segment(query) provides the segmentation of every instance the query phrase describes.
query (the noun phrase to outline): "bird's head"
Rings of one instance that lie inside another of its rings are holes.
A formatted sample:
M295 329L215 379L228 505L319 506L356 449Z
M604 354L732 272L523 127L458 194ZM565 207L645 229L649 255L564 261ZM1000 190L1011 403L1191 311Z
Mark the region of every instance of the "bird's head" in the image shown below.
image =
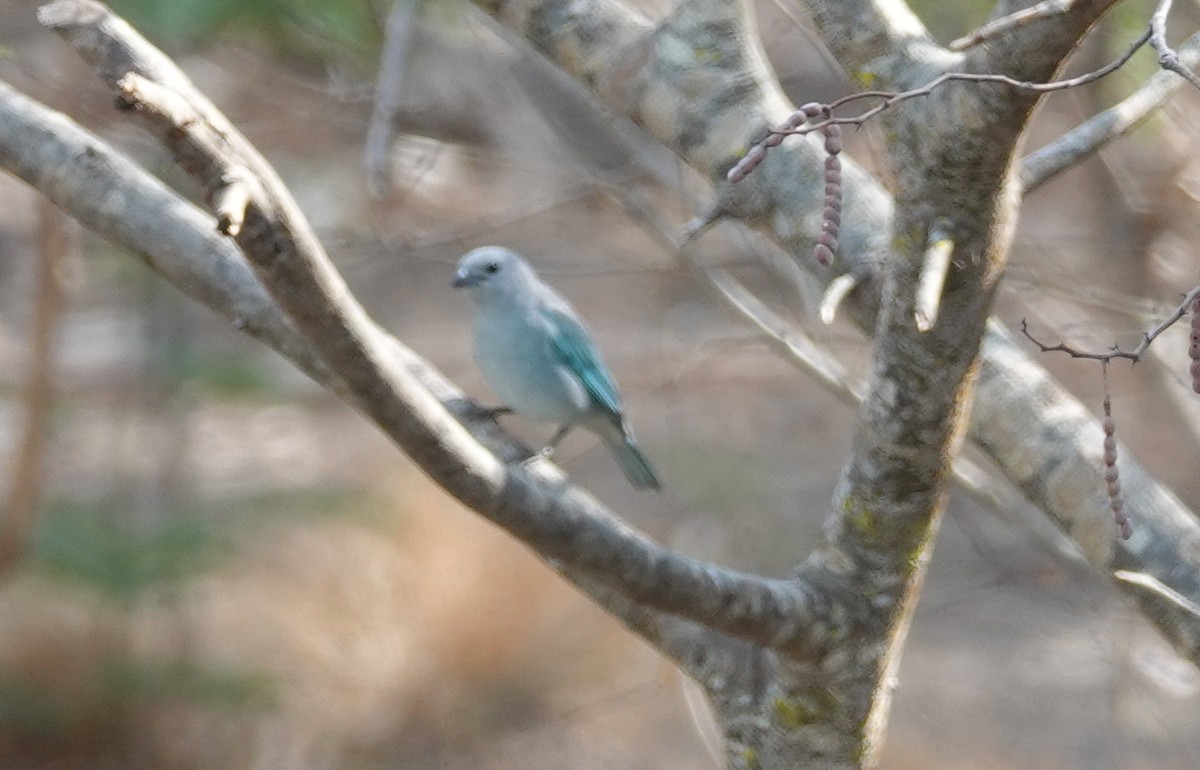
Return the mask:
M461 258L451 284L454 288L466 288L488 293L514 291L524 284L532 274L531 269L516 252L499 246L484 246L470 251Z

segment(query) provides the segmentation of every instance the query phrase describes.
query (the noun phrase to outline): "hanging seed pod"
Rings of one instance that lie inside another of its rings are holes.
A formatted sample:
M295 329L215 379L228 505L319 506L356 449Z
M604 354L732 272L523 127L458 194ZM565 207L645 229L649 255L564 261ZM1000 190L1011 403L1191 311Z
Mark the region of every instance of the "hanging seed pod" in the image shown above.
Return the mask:
M1107 495L1114 520L1119 529L1122 539L1129 539L1132 533L1132 525L1124 510L1123 501L1120 494L1119 470L1117 466L1117 452L1115 438L1115 422L1112 416L1111 399L1108 391L1107 366L1105 365L1104 385L1105 393L1103 405L1104 417L1102 422L1104 434L1104 475Z
M1200 297L1192 302L1191 313L1191 328L1189 354L1192 361L1190 368L1194 392L1200 394Z
M837 125L828 125L822 128L824 139L824 148L828 154L824 164L825 195L822 216L821 233L814 249L814 257L819 264L827 266L831 263L837 251L842 211L841 163L839 155L842 149L840 129Z

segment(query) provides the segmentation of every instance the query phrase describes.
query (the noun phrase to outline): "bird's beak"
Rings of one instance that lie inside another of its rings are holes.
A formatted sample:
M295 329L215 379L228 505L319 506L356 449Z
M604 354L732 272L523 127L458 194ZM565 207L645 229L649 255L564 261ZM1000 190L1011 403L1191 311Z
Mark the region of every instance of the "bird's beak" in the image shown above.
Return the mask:
M478 278L469 274L464 270L460 269L455 275L451 282L452 288L466 288L474 286L479 282Z

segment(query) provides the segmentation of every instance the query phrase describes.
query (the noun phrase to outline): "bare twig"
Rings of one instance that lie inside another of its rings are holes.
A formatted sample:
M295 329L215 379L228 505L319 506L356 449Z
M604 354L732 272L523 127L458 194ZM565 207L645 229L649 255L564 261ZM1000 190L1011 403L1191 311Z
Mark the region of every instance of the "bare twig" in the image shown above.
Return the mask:
M1021 180L1024 191L1028 193L1113 140L1125 134L1155 114L1186 81L1171 70L1160 70L1136 91L1117 104L1093 116L1059 138L1025 157L1021 165ZM1195 34L1179 48L1179 63L1190 71L1200 62L1200 34Z
M1158 61L1162 68L1180 75L1195 87L1200 89L1200 78L1181 62L1179 55L1168 43L1166 39L1166 23L1172 4L1172 0L1159 0L1150 22L1150 44L1158 54Z
M694 620L715 630L773 648L812 649L832 637L815 588L800 580L773 580L717 567L669 550L637 532L581 490L571 487L542 464L532 473L519 463L506 464L480 444L425 386L420 372L431 367L398 342L383 336L351 294L274 171L258 174L266 162L249 143L224 146L207 140L226 119L211 122L201 109L183 115L172 98L158 105L155 89L139 89L136 105L150 128L177 155L185 169L201 180L221 180L243 165L256 175L264 197L253 196L237 243L257 270L260 281L322 359L342 380L356 405L448 491L562 569L576 571L619 592L627 601ZM58 13L58 28L70 30L69 38L88 37L89 51L155 49L128 26ZM179 95L189 105L208 103L161 53L155 83ZM102 61L120 60L130 69L126 72L105 71L118 84L133 72L150 81L150 73L139 70L137 56L109 54ZM62 0L53 7L91 5L80 0Z
M796 133L805 133L822 127L827 122L858 126L883 111L901 102L918 97L925 96L946 83L958 81L964 82L1001 84L1024 90L1046 93L1075 88L1098 80L1121 68L1151 38L1148 30L1134 41L1125 52L1108 64L1095 70L1075 77L1041 83L1018 80L1002 74L950 72L942 75L921 87L902 92L863 91L840 98L829 103L829 110L836 110L847 104L865 99L883 99L882 103L858 116L843 118L835 117L812 126L797 129Z
M836 317L837 311L841 304L849 294L858 284L858 278L852 274L847 273L837 276L831 281L823 295L819 307L819 318L826 325L832 324Z
M1142 338L1132 350L1124 351L1116 346L1104 353L1085 351L1063 343L1048 345L1035 338L1029 330L1027 322L1022 319L1021 332L1043 352L1063 352L1074 358L1096 360L1106 362L1121 358L1137 363L1154 340L1183 317L1200 295L1200 284L1188 292L1181 303L1165 318L1158 324L1142 334Z
M778 127L770 131L763 140L750 147L743 158L728 171L727 178L732 182L738 182L762 162L769 148L778 146L784 137L822 131L838 125L860 126L886 110L908 100L929 95L941 86L951 82L992 83L1042 93L1046 93L1078 87L1095 81L1119 69L1150 39L1151 33L1148 29L1119 57L1101 68L1072 78L1041 83L1018 80L1002 74L952 72L944 74L920 87L901 92L875 91L860 91L837 99L827 104L812 103L804 106ZM863 100L879 100L878 104L854 116L839 117L832 113L845 106Z
M961 51L974 46L1017 28L1045 18L1066 12L1074 5L1075 0L1045 0L1035 5L989 21L969 34L951 42L947 47L953 51Z
M1143 572L1137 572L1125 570L1118 570L1113 573L1114 578L1139 589L1154 597L1162 599L1195 617L1200 618L1200 606L1182 594L1166 585L1153 576Z

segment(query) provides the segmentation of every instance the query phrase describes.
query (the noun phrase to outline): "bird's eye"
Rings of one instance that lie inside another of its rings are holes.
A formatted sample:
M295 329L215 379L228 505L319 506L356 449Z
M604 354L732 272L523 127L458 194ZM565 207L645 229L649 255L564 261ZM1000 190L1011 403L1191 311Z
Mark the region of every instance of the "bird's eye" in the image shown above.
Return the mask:
M498 273L499 267L498 263L494 262L489 262L485 267L485 271L490 274Z

